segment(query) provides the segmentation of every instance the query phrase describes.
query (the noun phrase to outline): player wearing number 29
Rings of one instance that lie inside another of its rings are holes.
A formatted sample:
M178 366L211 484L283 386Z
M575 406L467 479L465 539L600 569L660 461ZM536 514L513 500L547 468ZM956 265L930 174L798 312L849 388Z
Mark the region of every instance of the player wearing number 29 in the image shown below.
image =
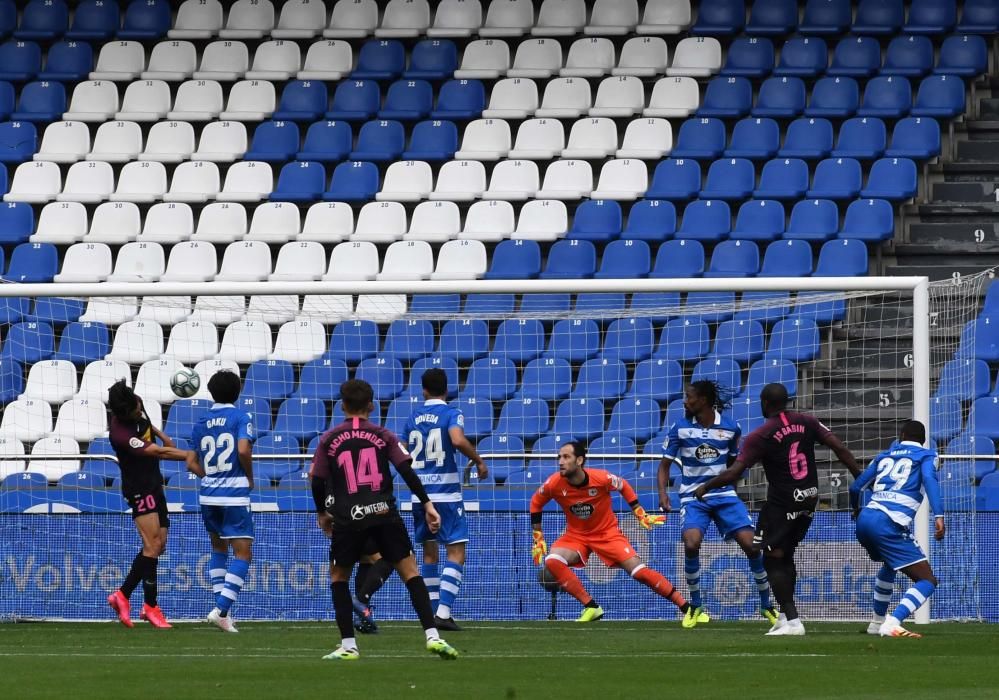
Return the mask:
M869 634L894 637L921 637L901 627L901 622L920 607L935 590L937 582L926 556L914 540L911 530L913 520L925 493L935 518L935 539L942 540L945 533L944 517L936 474L936 452L925 448L926 432L924 425L918 421L908 421L902 427L899 441L876 457L850 487L851 504L856 512L861 491L869 487L873 492L870 502L859 512L856 525L857 538L868 552L872 560L883 562L875 581L873 601L874 617L867 630ZM905 573L913 582L892 614L886 615L897 571Z
M435 615L437 628L447 630L460 630L450 614L462 582L468 530L461 489L461 474L455 457L458 450L476 464L478 479L484 479L488 474L488 468L464 434L464 419L460 410L445 403L448 391L446 372L435 367L424 372L421 379L425 403L411 415L403 430L413 459L413 467L441 516L441 526L437 533L431 533L426 526L423 508L413 496L414 539L423 545L423 564L421 573L427 585L432 602L438 599ZM438 570L439 543L446 546L447 562L442 572Z
M203 521L210 536L212 551L208 566L216 606L208 615L208 621L226 632L234 633L238 631L229 612L245 581L252 557L252 545L254 534L250 503L250 493L253 489L252 446L254 431L250 415L234 406L241 389L240 378L232 371L222 370L213 375L207 384L214 403L195 423L191 439L198 458L197 469L190 470L201 477L199 497ZM233 554L232 562L228 561L230 547Z

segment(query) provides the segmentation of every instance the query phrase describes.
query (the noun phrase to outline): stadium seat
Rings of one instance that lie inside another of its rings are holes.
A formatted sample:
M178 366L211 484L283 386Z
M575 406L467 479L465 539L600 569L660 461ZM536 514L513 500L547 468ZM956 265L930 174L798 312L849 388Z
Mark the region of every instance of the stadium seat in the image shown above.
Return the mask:
M505 75L510 78L522 78L547 79L559 72L563 65L563 59L561 45L556 39L540 39L523 41L518 46L511 65Z
M28 240L34 229L34 219L33 210L30 204L25 202L8 202L6 206L0 209L0 243L11 244L20 244ZM2 269L3 255L0 255L0 269Z
M65 35L66 39L78 42L82 44L91 41L99 42L109 40L120 28L120 17L118 3L111 3L98 0L84 0L77 5L74 12L71 25Z
M958 32L972 34L989 34L999 31L999 9L989 0L964 0L960 21L956 28Z
M10 116L11 121L18 122L47 123L59 119L66 110L66 95L65 88L61 82L37 81L25 84L20 91L16 109Z
M733 0L723 0L719 2L706 3L699 7L697 19L689 32L694 35L708 35L712 36L737 34L744 28L746 20L746 8L744 2Z
M544 179L534 196L540 199L550 199L574 201L590 195L593 189L593 178L592 169L588 161L580 160L563 159L551 162L546 169Z
M864 276L868 274L868 250L864 241L851 239L825 242L820 251L814 275L819 277L828 276Z
M648 199L637 202L631 207L626 225L622 233L622 239L631 240L662 241L672 236L676 229L676 213L674 205L670 202L656 199Z
M737 76L751 78L764 78L772 72L774 67L774 49L772 41L768 39L762 39L746 37L736 38L730 45L726 57L725 63L720 72L724 76Z
M857 160L850 158L829 158L819 162L814 171L811 188L805 192L805 196L811 199L823 199L842 200L851 199L857 196L862 186L862 173L860 164Z
M819 355L820 339L817 325L811 319L799 317L793 317L778 322L771 331L769 343L766 354L766 359L780 359L795 362L804 362L813 360Z
M320 120L310 125L306 133L302 149L294 156L301 161L314 161L324 163L333 163L345 160L352 148L353 134L349 123L341 121ZM274 151L262 145L265 154L269 157L272 151L276 160L283 160L288 148L293 142L297 145L297 134L292 138L293 132L297 132L297 127L293 124L288 124L287 136L287 143L283 143ZM258 128L258 132L263 126L274 122L266 122ZM256 155L255 160L267 160Z
M64 327L60 336L59 345L52 357L53 360L67 360L77 365L84 366L92 362L101 361L110 352L110 343L108 329L104 324L89 322L71 322Z
M250 66L249 52L245 43L240 41L215 41L206 46L201 55L198 69L191 76L197 80L234 81L244 77Z
M259 39L268 34L274 29L275 19L274 5L270 2L259 2L255 0L238 0L230 6L225 27L220 30L218 36L224 39Z
M353 66L353 52L350 45L346 42L341 40L331 40L327 41L318 41L310 45L300 71L296 75L297 79L305 81L317 80L324 81L339 80L351 71Z
M507 401L503 404L494 432L517 436L526 441L533 441L548 430L550 423L550 409L547 402L540 400L528 398L515 398Z
M610 39L602 38L583 38L575 41L571 44L565 61L565 67L558 71L560 76L567 77L599 78L611 74L616 64L614 46ZM621 73L617 75L630 75L627 73Z
M29 122L2 122L0 126L0 162L7 163L21 163L31 159L37 148L37 134L35 126ZM43 167L38 169L50 177L53 172L50 167ZM3 93L3 84L9 87L9 83L0 83L0 93ZM57 175L58 167L55 171Z
M167 118L171 120L199 122L212 120L218 117L223 108L223 95L221 87L218 81L209 79L195 79L183 83L178 87L172 110L167 113Z
M802 19L797 29L801 34L823 36L841 34L851 25L852 11L850 0L807 0L805 4Z
M509 319L500 323L495 335L493 342L492 354L505 357L515 363L523 364L543 354L546 336L541 321L526 319Z
M633 397L627 397L618 401L613 407L608 427L607 433L619 437L641 442L649 439L661 426L660 413L661 409L658 401L653 399ZM625 443L622 449L634 452L635 448Z
M826 241L834 238L839 229L839 212L836 203L830 200L816 199L812 200L803 200L796 203L792 209L788 225L783 238L815 241Z
M15 106L15 91L12 84L4 81L0 83L0 118L7 119L14 110ZM8 123L0 124L5 131L9 131L13 127ZM10 156L5 156L1 159L5 162L9 162ZM30 123L24 123L22 126L34 128ZM9 141L11 134L7 133L4 141ZM29 158L20 156L19 162ZM6 143L4 145L9 148L14 144ZM30 157L31 153L26 154Z
M451 358L460 363L465 364L485 355L488 351L489 337L488 329L484 321L464 319L447 321L442 328L439 337L438 354L447 358Z
M722 64L722 57L721 46L717 39L710 37L688 37L680 41L675 49L672 63L666 71L666 75L676 78L683 77L691 78L704 77L709 77L719 72ZM674 80L673 84L681 84L678 80ZM663 82L658 80L657 86ZM685 81L683 84L690 85Z
M66 3L61 0L31 0L24 7L19 25L13 36L18 40L51 41L57 39L67 30L69 22L69 13Z
M700 91L697 81L690 77L676 77L672 78L662 78L655 83L648 105L641 114L646 117L687 117L696 111L700 103Z
M807 37L798 37L787 40L782 47L779 61L772 73L776 76L793 76L807 78L812 78L825 72L828 62L828 55L825 41L821 38Z
M797 394L798 371L793 362L786 360L769 358L754 361L749 368L747 381L743 391L743 396L756 398L765 385L771 383L780 383L784 385L791 397Z
M112 259L110 247L105 244L93 243L77 243L66 249L61 270L54 278L53 282L103 282L112 270Z
M895 227L895 219L892 204L886 200L878 199L860 199L853 202L848 206L839 238L874 242L890 240L894 237Z
M402 154L402 160L441 161L450 160L454 155L458 146L458 133L454 122L443 120L429 120L416 123L411 132L408 148Z
M918 160L925 160L937 157L940 153L940 128L938 123L933 119L918 117L908 117L896 122L892 134L891 142L885 152L885 156L907 158Z
M534 3L529 0L510 0L512 1L496 4L490 3L485 18L478 33L484 37L512 37L521 36L530 31L534 24Z
M780 146L780 131L776 122L769 118L746 118L738 121L733 129L729 146L724 152L726 158L743 158L751 160L764 160L774 157Z
M862 117L880 117L892 119L897 119L907 115L912 105L912 93L910 84L906 78L895 76L880 76L870 80L865 87L863 99L856 115Z
M879 36L896 34L904 22L905 16L905 10L902 0L860 0L852 28L854 33L864 35L874 35Z
M843 122L840 127L835 147L830 153L830 157L843 158L853 158L863 160L869 160L880 157L887 145L887 134L884 121L876 117L854 117Z
M576 119L591 110L592 96L589 81L572 78L557 78L548 81L540 104L534 111L534 116L540 118ZM531 100L533 93L529 86L516 91L517 101L508 103L513 107L501 110L499 114L492 108L483 112L483 117L498 116L509 118L517 118L518 114L537 102ZM594 114L593 116L611 116Z
M583 279L593 277L596 270L596 249L590 241L582 240L563 240L555 242L549 251L546 266L539 276L540 279Z
M377 114L379 119L386 120L414 121L427 117L433 106L433 93L430 83L424 80L414 79L407 79L394 82L388 88L384 104Z
M354 232L350 237L350 241L366 241L388 243L402 239L407 229L406 215L404 206L397 202L370 202L362 207L358 217Z
M857 81L853 78L847 77L832 76L821 78L815 82L812 88L809 102L804 112L805 116L814 117L847 118L853 115L859 106L860 92Z
M386 170L381 190L376 196L377 201L417 201L427 198L433 189L432 171L428 163L421 161L397 161L390 164Z
M684 211L680 227L675 236L679 239L713 242L727 238L731 227L731 211L727 202L719 200L698 200L688 204Z
M136 81L129 84L124 93L121 104L121 110L114 115L118 122L124 124L139 122L154 122L166 117L171 107L171 91L169 85L163 80L150 80L148 81ZM95 151L97 144L101 139L100 128L95 138ZM141 140L141 133L135 123L135 131ZM142 149L140 145L136 152Z
M117 39L122 40L133 40L148 41L158 39L166 35L172 23L172 16L170 3L165 0L146 0L138 1L132 0L125 9L122 29L117 32Z
M329 23L323 33L326 38L364 38L373 34L378 25L379 15L378 6L374 0L338 0L333 6Z
M857 78L868 78L879 70L881 63L881 48L876 39L868 36L854 36L850 35L840 40L835 47L831 63L825 74L832 76L847 76Z
M701 105L695 113L700 117L734 118L743 117L749 113L752 105L752 86L748 79L737 77L719 77L711 80L708 84Z
M24 390L24 370L20 363L7 359L0 359L0 400L5 404L12 402L20 396Z
M310 39L322 33L326 25L327 13L325 3L313 3L308 0L295 0L284 3L275 28L271 32L271 36L277 39Z
M645 106L645 97L644 88L640 79L633 76L618 76L603 79L599 85L592 106L588 111L590 117L627 117L641 113Z
M918 88L914 104L910 112L910 116L918 117L953 118L962 114L965 109L965 93L963 81L955 76L941 75L934 75L923 79Z
M714 161L709 168L706 181L701 190L700 197L707 200L715 200L738 201L748 198L754 190L756 175L754 165L750 160L742 158L728 158Z
M11 255L7 271L2 277L6 282L34 283L51 282L58 269L58 254L55 246L48 243L21 243L15 247Z
M780 202L765 199L744 202L740 207L736 217L736 222L730 236L732 239L765 242L773 241L781 236L784 232L785 218L784 208Z
M559 401L568 397L572 382L572 369L568 361L562 359L545 357L535 359L528 362L524 369L519 396L523 398L529 398L547 401Z
M907 20L903 28L904 32L909 34L936 35L948 33L953 29L957 21L957 14L956 3L948 0L913 0L910 6Z
M413 211L408 232L403 236L404 240L441 242L445 244L441 249L441 254L447 249L459 256L450 262L457 262L460 257L470 263L474 260L474 269L480 268L478 262L480 251L483 256L481 262L481 272L485 271L485 249L476 245L464 246L449 246L461 233L461 219L458 206L455 202L420 202ZM443 272L446 267L450 274L461 274L461 268L453 268L448 262L442 267L440 258L438 258L438 272ZM440 277L440 279L470 279L459 275L458 277ZM383 198L385 193L379 193L379 198ZM432 279L439 278L432 275Z
M894 201L908 200L914 197L917 191L918 185L917 181L918 175L915 164L912 160L905 158L883 158L874 162L869 172L867 186L861 190L860 196L865 198L884 199Z
M704 272L704 277L749 277L754 276L758 273L760 263L759 250L756 244L751 241L735 240L737 241L723 241L714 247L709 268Z
M326 181L325 168L319 163L298 161L284 165L278 177L277 185L270 195L271 201L310 202L320 198L325 189Z
M470 201L481 197L486 188L486 175L484 166L480 162L463 160L446 162L439 171L435 189L429 196L429 200L464 201ZM466 230L471 229L466 222ZM510 210L512 219L512 207Z
M400 394L404 386L402 365L396 360L379 356L362 360L355 369L354 378L366 381L373 387L375 400L382 401L389 401Z
M321 117L326 113L328 105L328 94L325 84L320 81L300 81L296 80L286 84L281 94L279 104L273 114L273 119L300 122L312 122Z
M679 130L676 142L671 153L672 159L684 159L689 158L701 160L713 160L718 158L724 150L726 145L726 133L724 123L718 118L699 118L684 120Z
M573 400L604 401L614 401L624 394L627 386L627 373L624 363L619 359L603 357L596 357L584 361L580 367L574 388L571 395Z
M597 199L582 202L577 208L573 217L573 223L566 237L572 240L609 241L620 236L622 225L622 214L620 205L616 201Z
M933 67L934 49L931 40L923 36L902 35L894 37L889 43L885 55L885 61L880 71L881 75L919 78L929 73Z
M613 154L619 159L659 160L670 153L673 143L672 127L667 119L659 118L642 118L630 121L621 140L621 147Z
M9 40L0 45L0 80L23 82L33 80L41 70L42 58L41 50L38 44L32 41L19 41Z
M745 27L746 34L752 36L782 36L791 32L798 25L798 10L797 3L791 0L756 0L752 5L749 15L749 19Z
M988 394L991 386L991 378L989 366L984 360L965 358L951 359L945 364L941 372L935 396L949 398L955 398L962 401L974 400Z
M251 65L243 77L249 80L285 81L296 76L301 67L301 55L297 43L280 40L266 41L257 46Z
M810 275L812 271L812 253L809 244L804 241L794 239L771 244L767 247L759 277L801 277Z
M372 200L379 188L379 175L377 166L373 163L351 161L338 164L333 172L329 187L323 196L323 200L337 202L362 202Z
M703 246L699 241L685 240L666 241L660 245L656 255L655 264L648 276L652 278L683 278L698 277L702 275L705 267L705 255Z
M516 139L508 154L509 158L532 160L550 160L560 155L565 146L565 136L561 121L550 119L529 119L521 123L517 131ZM487 122L491 120L482 120Z
M661 200L684 201L699 195L701 183L701 168L697 161L692 159L670 158L659 162L653 175L653 180L645 195L648 199Z

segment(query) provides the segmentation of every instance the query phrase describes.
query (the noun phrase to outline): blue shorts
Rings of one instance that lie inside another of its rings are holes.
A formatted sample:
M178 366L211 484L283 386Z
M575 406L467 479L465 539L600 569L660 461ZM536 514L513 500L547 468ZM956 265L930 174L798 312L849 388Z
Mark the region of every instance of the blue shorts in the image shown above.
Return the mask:
M467 542L469 538L468 529L464 506L462 502L433 503L441 518L441 526L436 534L430 532L425 519L425 512L422 504L413 503L414 533L414 541L419 542L436 541L446 545Z
M201 512L206 529L209 533L217 535L222 539L238 539L243 538L254 539L254 529L250 506L235 506L201 505Z
M888 515L874 508L866 507L861 510L856 523L856 535L858 540L867 551L872 560L883 562L896 571L910 565L928 559L916 542L910 530L893 521Z
M694 500L684 503L681 507L681 531L689 529L697 529L704 533L713 521L719 532L726 539L730 538L739 530L753 527L753 522L744 503L737 497L709 497L704 501Z

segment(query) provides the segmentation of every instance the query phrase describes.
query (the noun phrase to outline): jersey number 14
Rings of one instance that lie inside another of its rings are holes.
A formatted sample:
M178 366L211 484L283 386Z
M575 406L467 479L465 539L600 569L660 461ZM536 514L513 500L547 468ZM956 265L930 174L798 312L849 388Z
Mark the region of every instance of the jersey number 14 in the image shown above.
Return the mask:
M434 462L437 467L443 466L446 458L446 453L443 448L441 428L434 428L429 431L424 445L422 432L414 430L409 433L409 443L413 446L411 452L413 459L412 468L417 469L424 468L427 462ZM423 457L421 460L421 452Z

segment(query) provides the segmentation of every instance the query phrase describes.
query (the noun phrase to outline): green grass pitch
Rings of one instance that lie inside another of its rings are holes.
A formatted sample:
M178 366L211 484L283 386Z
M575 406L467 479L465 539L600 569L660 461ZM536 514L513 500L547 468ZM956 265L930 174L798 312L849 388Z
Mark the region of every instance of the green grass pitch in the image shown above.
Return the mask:
M422 631L413 623L383 623L380 635L359 637L362 657L357 663L321 660L339 641L331 623L242 623L240 635L226 635L205 624L178 624L174 630L157 631L138 621L133 631L111 624L36 623L0 626L0 698L199 698L247 700L253 698L432 698L616 698L620 697L753 698L993 698L999 695L999 636L991 625L935 624L918 628L924 639L882 639L860 634L860 623L811 623L805 638L764 638L765 623L715 623L684 631L677 622L602 622L586 625L564 622L467 623L465 631L447 636L463 657L448 663L424 652Z

